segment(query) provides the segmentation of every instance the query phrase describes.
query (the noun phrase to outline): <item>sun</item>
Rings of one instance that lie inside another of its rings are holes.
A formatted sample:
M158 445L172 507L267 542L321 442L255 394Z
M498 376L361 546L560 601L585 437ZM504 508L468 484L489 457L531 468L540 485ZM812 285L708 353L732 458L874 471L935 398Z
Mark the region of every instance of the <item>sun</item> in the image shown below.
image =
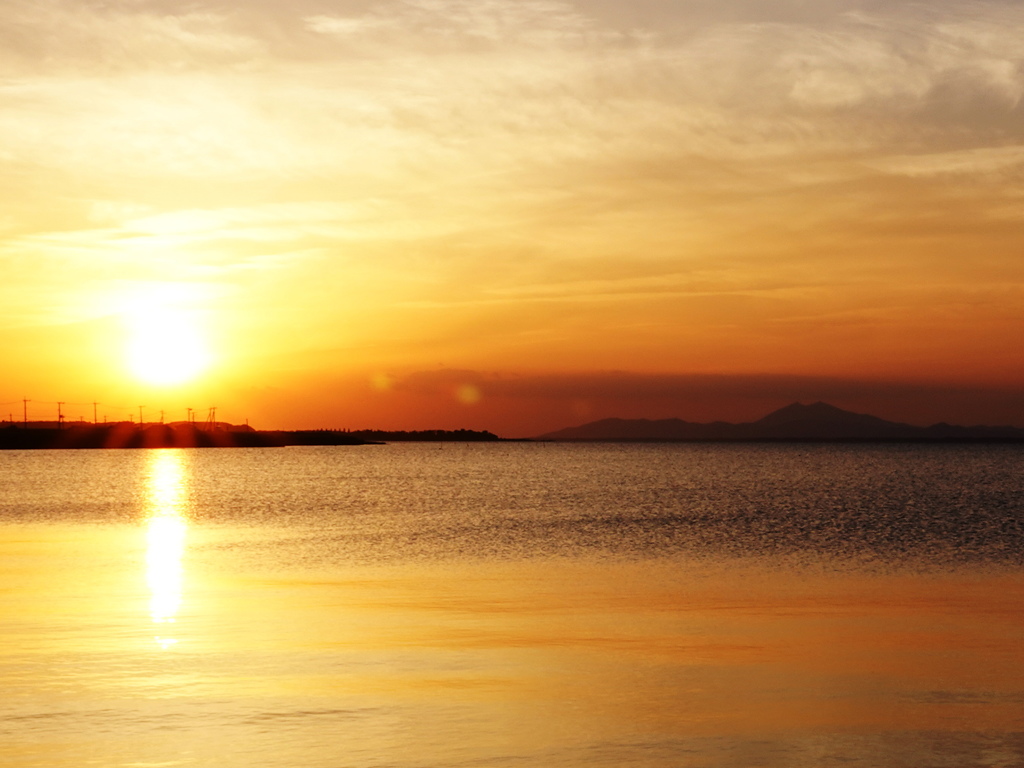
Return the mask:
M154 306L150 307L138 307L126 318L129 328L127 359L130 370L137 378L146 383L159 386L180 384L196 379L210 364L210 355L199 328L193 316L183 310L168 307Z

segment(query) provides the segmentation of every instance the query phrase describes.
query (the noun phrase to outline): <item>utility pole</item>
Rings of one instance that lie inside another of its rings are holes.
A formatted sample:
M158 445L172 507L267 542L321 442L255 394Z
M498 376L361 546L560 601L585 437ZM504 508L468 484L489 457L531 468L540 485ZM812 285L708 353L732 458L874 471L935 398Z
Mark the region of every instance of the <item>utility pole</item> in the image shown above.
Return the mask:
M92 404L93 405L94 417L93 422L94 424L98 423L97 416L97 409L98 403L94 401Z
M165 414L164 410L160 410L160 424L164 424L164 414Z
M144 406L140 405L139 408L140 420L139 425L140 423L140 428L143 424L143 410Z
M62 429L63 423L62 405L66 403L62 401L57 402L58 410L58 429Z
M32 401L28 399L23 399L23 424L27 425L27 404Z

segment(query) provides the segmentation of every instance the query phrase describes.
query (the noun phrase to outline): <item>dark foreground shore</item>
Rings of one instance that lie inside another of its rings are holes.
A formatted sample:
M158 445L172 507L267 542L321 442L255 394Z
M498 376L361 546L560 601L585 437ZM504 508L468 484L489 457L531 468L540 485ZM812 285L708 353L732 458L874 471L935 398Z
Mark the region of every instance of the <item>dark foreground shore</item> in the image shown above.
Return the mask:
M392 441L440 442L445 441L482 442L499 441L498 437L490 433L467 430L431 430L412 432L396 432L369 430L357 432L334 430L261 431L243 427L204 428L194 424L155 424L140 426L128 423L108 425L78 424L67 425L63 429L7 427L0 429L0 450L198 447L262 447L372 445Z
M192 425L151 425L140 427L133 425L118 424L114 425L71 425L62 429L22 429L13 427L0 430L0 449L78 449L123 448L200 447L266 447L296 445L362 445L370 442L345 433L331 432L240 431L208 430Z

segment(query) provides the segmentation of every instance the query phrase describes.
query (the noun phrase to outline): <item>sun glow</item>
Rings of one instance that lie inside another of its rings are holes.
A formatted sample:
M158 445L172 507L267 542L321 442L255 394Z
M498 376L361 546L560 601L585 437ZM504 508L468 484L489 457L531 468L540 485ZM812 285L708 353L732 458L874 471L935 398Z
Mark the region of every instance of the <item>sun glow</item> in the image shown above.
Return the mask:
M129 367L135 376L144 382L155 385L171 385L186 382L195 378L207 368L210 362L210 355L194 317L185 311L173 308L156 306L152 307L138 307L127 315L130 333L127 352Z

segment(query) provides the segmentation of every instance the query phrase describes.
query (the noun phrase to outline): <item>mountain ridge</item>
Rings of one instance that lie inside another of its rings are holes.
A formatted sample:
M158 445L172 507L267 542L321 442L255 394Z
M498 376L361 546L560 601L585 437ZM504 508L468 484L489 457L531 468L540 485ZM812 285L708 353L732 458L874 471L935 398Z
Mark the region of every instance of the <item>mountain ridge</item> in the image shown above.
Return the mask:
M831 441L984 442L1024 442L1024 429L1007 426L960 426L941 422L925 427L891 421L872 415L853 412L820 401L809 404L795 402L778 409L755 421L738 423L719 421L702 423L673 418L660 420L608 418L540 435L533 439L551 441L676 441L680 442L805 441L827 442Z

